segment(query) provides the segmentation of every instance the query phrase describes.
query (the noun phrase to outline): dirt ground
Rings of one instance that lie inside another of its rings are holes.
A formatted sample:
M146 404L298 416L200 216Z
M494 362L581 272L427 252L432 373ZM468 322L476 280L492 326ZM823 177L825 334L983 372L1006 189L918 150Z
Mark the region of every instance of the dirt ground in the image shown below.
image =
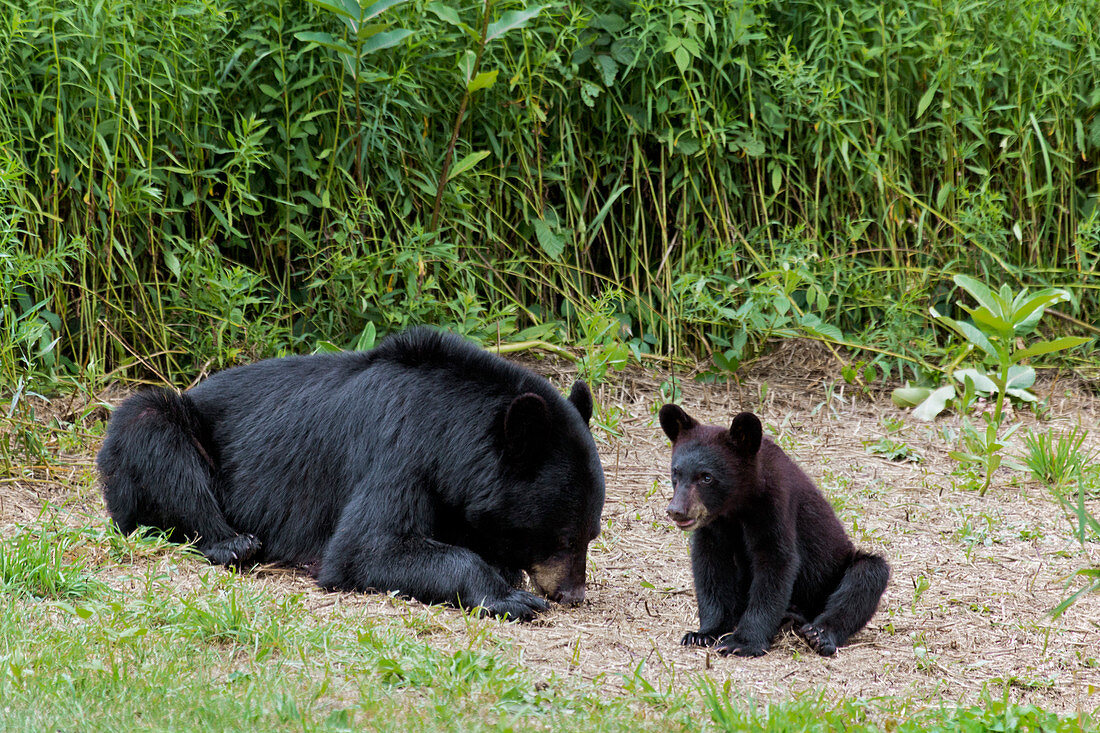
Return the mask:
M887 557L893 575L876 617L835 658L819 658L791 633L782 634L768 654L758 659L725 658L678 644L684 631L698 627L686 537L667 521L669 447L655 419L660 385L674 378L668 371L634 369L612 376L597 391L597 402L613 415L605 419L618 433L597 429L608 488L603 533L590 550L588 599L577 609L556 608L529 625L470 618L453 609L426 606L381 595L323 593L303 574L269 568L253 572L254 582L277 592L302 593L319 623L337 605L366 616L403 617L427 644L460 649L485 634L514 642L525 665L541 678L581 676L614 690L639 675L659 690L689 685L702 672L740 697L779 702L804 693L832 698L889 696L924 703L977 701L982 690L1067 713L1100 709L1100 593L1084 597L1055 621L1048 612L1082 583L1069 577L1080 568L1100 565L1100 542L1081 547L1064 512L1028 474L1001 469L986 497L964 487L942 433L958 428L957 415L922 424L891 404L887 388L866 395L844 383L834 360L813 343L788 340L729 384L703 385L691 380L691 372L676 374L685 410L704 421L725 424L740 410L752 410L829 497L856 544ZM45 500L64 505L74 522L102 521L103 510L93 476L93 445L67 456L61 469L4 477L0 486L0 527L33 521ZM1091 431L1086 446L1100 452L1100 401L1082 381L1064 376L1044 378L1036 390L1049 407L1042 422L1030 411L1015 415L1028 428L1058 432L1080 425ZM565 389L574 377L567 362L527 358L524 362ZM903 444L920 457L919 461L891 461L868 448L885 437ZM1023 443L1017 436L1008 452L1019 454ZM195 573L210 570L196 561Z

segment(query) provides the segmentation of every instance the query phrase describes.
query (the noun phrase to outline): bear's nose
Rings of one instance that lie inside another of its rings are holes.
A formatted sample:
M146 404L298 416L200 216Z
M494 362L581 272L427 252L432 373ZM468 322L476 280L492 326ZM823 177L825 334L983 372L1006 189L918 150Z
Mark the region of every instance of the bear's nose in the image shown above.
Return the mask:
M566 589L554 594L550 599L567 606L576 606L583 602L585 595L585 587L582 585L578 587Z

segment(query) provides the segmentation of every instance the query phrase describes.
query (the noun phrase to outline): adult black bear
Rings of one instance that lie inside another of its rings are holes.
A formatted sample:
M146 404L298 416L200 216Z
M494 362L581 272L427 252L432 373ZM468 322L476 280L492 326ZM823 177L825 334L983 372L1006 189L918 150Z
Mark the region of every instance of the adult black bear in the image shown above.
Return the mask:
M371 351L271 359L217 373L182 395L166 390L143 391L129 398L114 412L98 460L108 512L124 533L142 524L167 530L175 541L189 540L214 563L238 565L261 560L312 567L321 586L330 589L395 591L428 603L448 602L525 620L550 606L539 596L516 588L526 570L536 591L565 604L583 600L587 546L598 534L604 495L604 475L588 425L593 403L586 384L576 381L567 401L544 379L450 334L417 328L387 340Z
M748 411L736 416L729 429L701 424L676 405L665 405L659 412L660 425L673 444L671 471L674 494L667 513L681 530L694 530L690 540L693 571L701 630L684 635L683 645L715 646L720 653L754 657L764 654L784 621L793 620L795 630L818 654L831 655L872 618L889 579L889 567L883 558L855 549L831 507L810 479L770 437L763 436L760 420Z

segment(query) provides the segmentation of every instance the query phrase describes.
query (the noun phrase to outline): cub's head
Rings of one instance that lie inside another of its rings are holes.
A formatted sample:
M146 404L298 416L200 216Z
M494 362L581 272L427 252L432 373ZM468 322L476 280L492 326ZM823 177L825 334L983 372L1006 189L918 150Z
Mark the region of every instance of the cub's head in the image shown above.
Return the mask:
M743 412L735 417L729 429L701 424L677 405L667 404L660 409L659 418L663 430L673 445L671 476L674 493L667 511L674 523L684 531L694 530L704 526L718 516L728 513L743 494L754 487L756 479L756 457L762 441L762 425L753 413Z
M598 535L605 496L604 475L596 447L588 425L593 409L592 395L584 382L576 381L567 399L527 393L515 397L504 413L501 428L502 461L513 493L507 502L508 523L498 535L493 549L499 566L525 570L536 591L557 602L573 606L584 600L587 548Z

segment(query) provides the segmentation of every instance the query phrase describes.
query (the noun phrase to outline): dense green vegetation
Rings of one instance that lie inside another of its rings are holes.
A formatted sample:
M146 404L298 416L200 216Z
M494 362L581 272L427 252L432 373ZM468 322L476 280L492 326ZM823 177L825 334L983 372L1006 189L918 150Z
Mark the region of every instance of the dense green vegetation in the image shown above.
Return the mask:
M199 370L272 353L367 345L378 335L417 321L440 323L488 341L533 339L616 348L614 358L646 353L714 355L717 369L733 368L771 335L799 333L861 346L880 371L927 373L947 360L927 310L954 301L950 274L963 271L995 284L1066 287L1074 297L1050 323L1087 336L1100 315L1100 26L1100 0L985 2L700 0L560 2L382 0L362 12L353 0L124 0L89 3L0 0L0 380L9 385L73 374L94 385L108 373L187 381Z

